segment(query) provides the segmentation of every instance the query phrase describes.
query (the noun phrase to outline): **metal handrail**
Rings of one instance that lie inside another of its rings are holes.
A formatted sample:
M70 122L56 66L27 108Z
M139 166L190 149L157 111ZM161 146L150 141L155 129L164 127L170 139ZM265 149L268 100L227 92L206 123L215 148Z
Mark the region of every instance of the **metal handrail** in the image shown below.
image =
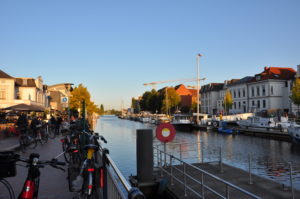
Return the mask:
M107 154L106 156L108 160L110 165L111 165L112 169L114 170L121 182L124 186L127 192L130 192L132 189L132 187L123 175L118 168L115 163L109 155Z
M249 192L233 184L218 177L197 167L191 164L187 163L176 157L159 149L156 147L154 147L155 149L161 153L165 153L164 154L169 156L184 164L189 166L197 170L202 173L207 175L220 182L224 183L226 186L226 187L228 186L249 196L253 198L259 199L262 197L256 196L256 195ZM206 189L208 188L206 187L205 187ZM209 190L211 191L212 190L208 189ZM216 194L219 195L219 194L220 193ZM214 194L214 191L213 192Z

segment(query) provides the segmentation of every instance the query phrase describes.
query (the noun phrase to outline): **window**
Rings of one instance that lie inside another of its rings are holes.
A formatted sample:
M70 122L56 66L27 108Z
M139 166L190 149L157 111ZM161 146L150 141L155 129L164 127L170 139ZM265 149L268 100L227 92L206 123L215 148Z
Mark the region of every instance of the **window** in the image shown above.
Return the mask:
M252 104L253 108L255 105L255 101L253 99Z
M260 108L260 100L258 100L257 103L257 108Z
M241 97L240 88L238 91L238 97L240 98Z
M258 85L256 89L257 89L257 96L260 96L260 89Z
M270 89L271 95L273 95L273 87L272 85Z
M0 88L0 100L6 100L7 98L7 86L3 85L1 85Z
M266 108L266 100L263 100L263 108Z
M256 77L257 82L258 81L261 80L261 76L259 75L257 76Z
M240 110L241 107L241 102L238 102L238 106Z
M288 87L288 83L289 82L285 81L285 87Z
M265 85L262 85L262 95L265 96L266 94L265 89Z
M234 98L236 98L236 91L234 89Z
M254 87L251 87L252 93L252 97L254 97Z
M245 89L243 89L243 97L245 97Z
M236 102L234 102L234 109L236 109Z

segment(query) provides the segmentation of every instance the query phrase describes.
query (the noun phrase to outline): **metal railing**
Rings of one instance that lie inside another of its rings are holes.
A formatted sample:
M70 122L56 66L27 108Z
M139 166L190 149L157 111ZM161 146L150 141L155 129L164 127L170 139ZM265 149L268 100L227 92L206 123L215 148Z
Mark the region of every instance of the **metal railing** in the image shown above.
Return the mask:
M177 183L182 185L184 192L184 194L186 197L188 192L197 196L200 198L204 198L208 193L223 199L230 199L230 192L234 191L239 193L242 198L246 196L250 198L260 199L260 197L253 194L235 185L201 169L193 165L183 161L180 159L172 155L161 150L157 147L153 147L156 151L156 158L153 158L157 160L157 164L160 169L160 174L162 178L164 172L169 176L172 186L174 183L174 179ZM212 180L224 187L219 190L208 185ZM173 164L173 161L179 161L177 165ZM222 190L225 190L225 193L222 193ZM164 161L165 165L162 165Z
M145 199L145 198L143 194L138 188L134 187L132 187L125 177L123 175L116 165L115 163L108 153L108 149L103 149L102 152L98 152L99 158L99 165L101 165L103 169L103 173L101 174L100 172L100 176L103 176L99 183L101 188L101 183L103 187L99 190L101 199Z

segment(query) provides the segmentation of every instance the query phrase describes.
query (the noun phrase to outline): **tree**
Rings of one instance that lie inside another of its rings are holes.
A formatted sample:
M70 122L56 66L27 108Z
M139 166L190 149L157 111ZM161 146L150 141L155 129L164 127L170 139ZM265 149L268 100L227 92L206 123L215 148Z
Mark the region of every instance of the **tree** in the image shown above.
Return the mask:
M71 93L70 102L70 109L74 111L72 112L76 112L79 108L81 109L83 99L84 100L85 100L87 112L88 115L92 115L94 113L101 114L100 108L96 105L95 105L93 101L91 101L91 97L89 92L88 89L81 84L79 84L77 88L76 86Z
M169 88L164 89L163 95L164 95L162 106L161 108L163 112L169 113L169 109L171 112L172 113L174 113L176 109L177 109L180 104L181 100L180 96L176 93L176 91L173 87L169 87Z
M131 104L131 108L135 109L134 110L134 113L139 113L140 111L140 105L139 100L138 100L134 98L132 98Z
M225 109L227 115L227 112L228 114L230 108L232 107L233 101L231 93L227 88L224 98L224 102L223 105Z
M155 113L158 109L159 111L159 103L160 105L158 94L156 90L154 89L150 90L152 91L146 91L143 95L141 100L140 101L141 110L145 111L149 111L153 113Z
M298 113L299 113L300 97L300 78L296 78L293 84L292 91L291 89L292 94L291 94L290 98L295 105L297 105L298 109Z
M102 116L103 115L105 111L104 108L103 104L101 104L100 108L100 112Z

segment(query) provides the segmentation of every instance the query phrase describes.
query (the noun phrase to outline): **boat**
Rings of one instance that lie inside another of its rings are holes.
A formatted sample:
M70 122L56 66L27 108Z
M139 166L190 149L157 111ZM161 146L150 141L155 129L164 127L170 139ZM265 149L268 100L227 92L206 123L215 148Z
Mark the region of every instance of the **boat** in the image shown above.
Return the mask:
M248 117L248 119L246 120L241 120L237 121L237 124L243 129L250 129L254 130L257 129L269 131L270 130L277 130L282 132L285 131L286 133L288 126L289 128L290 124L287 119L288 118L282 117L281 116L280 121L272 117L266 118L267 117L253 116L252 117Z
M297 123L292 123L288 128L288 133L292 140L292 142L298 145L300 145L300 125L295 124Z
M171 124L177 129L181 129L188 130L192 129L193 124L192 121L192 115L186 114L174 114L172 120L171 119Z
M239 132L235 129L230 128L228 127L228 123L225 121L221 121L221 127L218 128L218 132L222 133L231 134L235 134Z
M157 120L156 121L157 123L156 124L166 123L170 123L171 121L169 117L168 118L165 114L161 114L157 116Z

